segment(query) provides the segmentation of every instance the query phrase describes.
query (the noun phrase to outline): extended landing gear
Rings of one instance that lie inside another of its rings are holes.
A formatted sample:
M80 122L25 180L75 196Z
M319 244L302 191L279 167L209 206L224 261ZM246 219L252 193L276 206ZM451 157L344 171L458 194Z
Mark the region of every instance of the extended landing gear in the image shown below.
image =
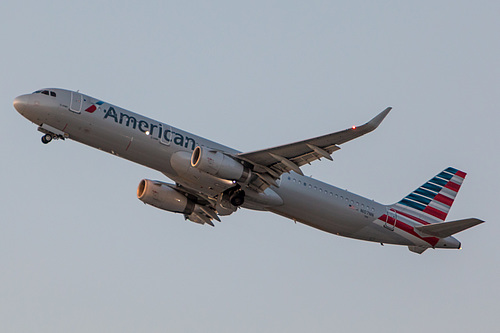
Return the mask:
M220 208L218 208L218 212L221 213L220 209L221 208L226 211L224 212L228 215L235 211L239 206L243 205L245 197L245 193L243 189L238 185L232 188L228 189L219 195L218 200L218 205Z
M238 207L244 204L245 193L241 188L236 190L231 194L230 195L230 203L234 206Z
M52 141L53 137L53 135L51 134L44 134L46 135L42 136L41 140L43 144L47 144Z
M65 138L69 138L68 134L62 131L48 125L44 124L40 125L37 130L41 132L45 135L42 136L41 140L43 144L47 144L51 142L53 140L59 140L57 139L65 140Z

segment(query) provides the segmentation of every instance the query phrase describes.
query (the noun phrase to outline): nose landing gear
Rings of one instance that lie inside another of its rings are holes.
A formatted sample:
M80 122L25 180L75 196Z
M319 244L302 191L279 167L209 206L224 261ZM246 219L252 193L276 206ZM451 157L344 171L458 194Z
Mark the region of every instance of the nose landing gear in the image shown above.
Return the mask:
M38 131L42 132L44 134L41 139L41 140L43 144L47 144L54 140L60 139L64 140L70 136L67 133L45 124L42 124L39 128L38 126Z

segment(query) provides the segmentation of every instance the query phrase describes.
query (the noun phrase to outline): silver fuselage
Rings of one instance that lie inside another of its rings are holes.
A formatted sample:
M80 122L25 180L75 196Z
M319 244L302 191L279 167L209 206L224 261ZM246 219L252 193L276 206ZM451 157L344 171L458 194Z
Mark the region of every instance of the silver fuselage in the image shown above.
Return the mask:
M49 89L57 95L31 94L19 96L14 102L15 108L26 118L43 128L57 129L65 137L145 166L158 171L185 187L208 196L216 196L233 184L229 181L207 175L193 177L180 172L172 167L171 158L174 154L182 151L190 155L196 146L203 146L232 154L238 154L236 150L141 115L77 92L60 89ZM393 230L385 227L381 218L390 207L308 177L291 172L283 175L278 181L279 187L273 186L269 189L281 198L280 205L266 203L266 200L252 200L252 195L248 196L249 200L242 206L249 209L267 210L324 231L342 236L375 242L415 246L430 246L426 241L397 228ZM458 248L460 244L454 237L448 237L440 240L434 247Z

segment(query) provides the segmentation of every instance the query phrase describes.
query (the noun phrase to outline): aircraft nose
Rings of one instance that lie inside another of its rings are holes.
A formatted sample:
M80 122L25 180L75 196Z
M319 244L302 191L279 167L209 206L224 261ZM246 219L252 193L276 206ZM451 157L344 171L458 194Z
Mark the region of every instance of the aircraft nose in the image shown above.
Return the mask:
M27 95L23 95L16 97L13 102L13 105L14 107L19 113L23 114L23 112L25 112L29 104L29 96Z

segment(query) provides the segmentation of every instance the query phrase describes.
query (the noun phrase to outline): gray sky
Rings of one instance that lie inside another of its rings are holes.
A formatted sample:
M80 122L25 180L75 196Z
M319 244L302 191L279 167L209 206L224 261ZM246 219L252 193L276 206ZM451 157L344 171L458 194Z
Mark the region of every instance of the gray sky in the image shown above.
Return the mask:
M228 1L201 2L63 1L6 1L0 3L2 49L0 102L3 107L1 130L2 179L0 233L0 332L261 332L402 331L491 332L497 329L500 303L498 238L500 234L497 208L499 123L500 52L498 39L500 6L499 1L351 1L339 3L331 1L257 1L244 5ZM164 179L161 174L71 141L42 145L37 130L11 107L14 97L44 87L78 89L93 96L244 151L255 150L320 135L364 123L388 105L395 108L376 132L350 143L334 154L334 162L317 162L303 170L307 174L384 203L394 203L449 165L469 173L448 219L476 217L486 220L485 224L459 234L463 251L429 250L419 257L405 247L387 246L337 237L268 213L240 211L213 228L183 221L182 216L147 207L134 197L141 178Z

